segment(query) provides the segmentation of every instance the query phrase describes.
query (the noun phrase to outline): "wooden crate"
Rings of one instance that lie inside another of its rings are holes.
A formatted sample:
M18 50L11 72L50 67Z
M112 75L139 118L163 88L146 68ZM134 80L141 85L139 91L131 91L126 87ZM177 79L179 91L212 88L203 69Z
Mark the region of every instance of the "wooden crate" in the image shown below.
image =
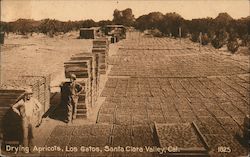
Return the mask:
M88 77L92 79L93 77L97 77L95 75L96 62L95 55L91 53L79 53L81 54L77 54L71 57L71 60L78 60L89 61L89 65L88 70L90 71L88 71L90 76Z
M16 88L24 90L27 88L31 88L33 92L33 97L37 99L42 105L42 113L40 114L44 114L50 107L50 83L51 77L50 75L44 76L30 76L24 75L26 76L21 76L17 78L14 80L9 80L6 84L7 88L9 86L13 88L14 87L18 87Z
M48 110L50 107L50 86L51 76L49 75L45 76L22 76L21 79L24 80L24 79L28 81L25 84L25 86L31 86L33 93L34 98L36 98L42 105L42 113L40 114L43 114L48 111Z
M91 108L94 104L94 102L92 100L92 85L96 83L95 81L96 79L96 60L95 56L97 55L90 53L79 53L81 54L77 54L70 58L73 60L82 60L89 61L90 63L90 75L91 75L87 81L88 82L86 88L87 88L86 92L87 90L86 97L86 102Z
M107 55L108 50L104 48L93 48L92 50L92 54L93 53L97 55L97 63L98 73L105 74L107 69L107 59L108 53Z
M93 47L92 49L92 53L102 53L107 54L108 53L108 49L104 47L101 47L97 48Z
M89 78L91 76L90 67L90 62L85 60L72 60L68 61L64 63L65 71L65 77L69 79L71 74L75 74L77 78Z
M86 118L87 116L87 111L91 102L89 102L89 92L90 94L89 89L89 79L81 80L78 79L77 81L87 90L85 91L83 91L79 96L77 107L77 113L76 117L79 118Z
M98 38L94 40L93 41L93 48L105 48L109 49L109 43L108 38Z

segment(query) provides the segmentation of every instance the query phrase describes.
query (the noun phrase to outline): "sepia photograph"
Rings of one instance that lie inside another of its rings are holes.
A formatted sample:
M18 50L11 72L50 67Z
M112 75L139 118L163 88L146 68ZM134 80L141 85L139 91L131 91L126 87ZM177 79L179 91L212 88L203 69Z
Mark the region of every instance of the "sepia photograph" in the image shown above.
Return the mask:
M249 157L250 139L250 7L250 0L0 0L0 157L184 157Z

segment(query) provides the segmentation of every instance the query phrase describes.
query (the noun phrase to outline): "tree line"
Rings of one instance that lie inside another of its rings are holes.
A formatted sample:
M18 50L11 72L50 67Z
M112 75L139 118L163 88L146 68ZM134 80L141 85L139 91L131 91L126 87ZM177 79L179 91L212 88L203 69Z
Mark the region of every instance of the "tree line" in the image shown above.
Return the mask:
M31 33L44 33L44 34L52 36L60 32L65 33L78 30L83 27L84 28L94 27L107 25L108 24L112 24L112 21L108 20L98 21L100 22L95 22L94 20L90 19L78 21L71 21L63 22L58 20L52 19L45 19L37 21L29 19L18 19L17 21L11 22L1 22L0 25L1 25L0 30L5 32L7 33L12 32L17 34L24 35Z
M140 31L148 30L152 34L159 37L163 36L174 37L188 37L194 42L201 42L201 44L206 45L210 43L216 48L220 48L227 43L228 48L233 52L237 51L239 45L246 46L250 46L250 16L244 18L238 19L234 19L226 13L221 13L215 18L203 18L197 19L187 20L177 13L168 13L164 14L160 12L152 12L148 14L135 18L133 14L132 9L128 8L124 10L114 10L112 20L103 20L97 22L91 19L84 20L78 21L70 21L64 22L53 19L45 19L38 21L27 19L20 19L16 21L12 22L1 22L0 25L1 25L0 29L5 32L12 32L24 35L28 33L43 33L52 36L57 33L61 32L65 33L71 31L78 30L83 27L87 28L90 27L102 27L109 24L120 24L124 25L128 27L133 27Z
M201 42L202 45L206 45L210 43L216 48L220 48L225 45L227 45L228 49L233 53L237 51L240 46L248 46L250 50L250 16L244 18L238 19L234 19L226 13L221 13L215 18L204 18L198 19L186 20L180 15L176 13L171 13L163 14L159 12L153 12L146 15L142 15L136 19L134 25L137 29L142 31L147 30L154 30L153 34L157 36L185 37L189 37L193 42Z

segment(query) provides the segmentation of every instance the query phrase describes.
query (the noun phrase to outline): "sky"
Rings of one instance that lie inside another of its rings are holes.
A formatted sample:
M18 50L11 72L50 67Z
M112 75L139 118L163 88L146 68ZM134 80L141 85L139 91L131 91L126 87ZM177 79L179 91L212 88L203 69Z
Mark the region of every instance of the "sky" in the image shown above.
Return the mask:
M210 17L215 17L221 12L226 12L234 18L239 19L237 18L246 17L250 15L250 0L1 0L1 21L14 21L20 18L39 20L46 18L56 19L62 21L75 20L79 20L92 19L96 21L103 20L112 20L113 16L113 12L115 9L122 10L127 8L131 8L136 18L144 14L147 14L154 11L158 11L164 13L170 12L174 12L179 13L183 18L188 19Z

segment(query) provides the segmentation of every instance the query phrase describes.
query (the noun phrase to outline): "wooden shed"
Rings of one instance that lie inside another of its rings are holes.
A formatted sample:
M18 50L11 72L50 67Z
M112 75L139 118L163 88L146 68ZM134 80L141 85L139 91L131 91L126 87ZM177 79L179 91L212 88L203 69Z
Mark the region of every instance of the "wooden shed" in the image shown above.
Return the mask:
M105 35L111 36L117 38L115 39L119 41L119 39L125 39L126 37L126 27L122 25L106 25L104 31L105 29Z
M90 28L80 28L80 39L95 39L99 31L99 28L97 27L92 27Z

